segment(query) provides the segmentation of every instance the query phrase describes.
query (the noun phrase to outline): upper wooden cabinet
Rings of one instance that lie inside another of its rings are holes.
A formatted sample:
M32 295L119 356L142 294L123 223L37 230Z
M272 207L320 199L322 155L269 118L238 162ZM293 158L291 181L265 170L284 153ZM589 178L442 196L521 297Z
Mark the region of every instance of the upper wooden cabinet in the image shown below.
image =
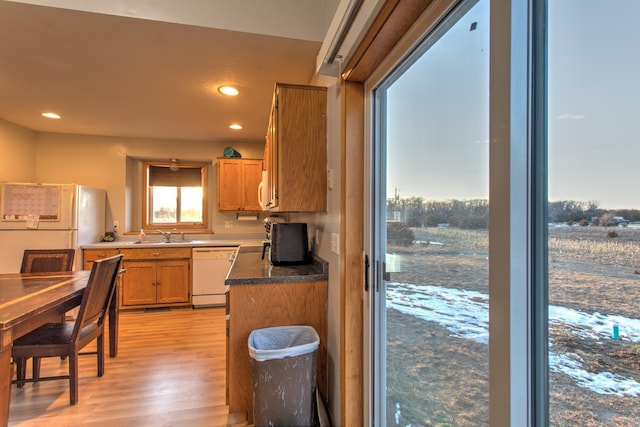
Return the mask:
M266 139L264 164L268 174L269 199L266 206L266 210L288 212L306 212L327 211L327 119L326 115L327 97L327 90L323 87L291 85L277 83L275 89Z
M262 209L259 204L258 199L258 187L261 181L263 163L261 159L218 158L218 207L219 211L261 211Z

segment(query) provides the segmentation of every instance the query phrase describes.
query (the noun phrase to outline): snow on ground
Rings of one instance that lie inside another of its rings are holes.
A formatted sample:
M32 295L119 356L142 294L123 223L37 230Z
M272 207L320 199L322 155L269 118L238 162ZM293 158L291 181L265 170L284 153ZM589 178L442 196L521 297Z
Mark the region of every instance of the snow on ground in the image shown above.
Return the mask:
M477 292L432 286L397 283L388 283L387 298L387 307L429 321L435 322L451 331L453 336L488 344L488 295ZM618 325L621 338L633 342L640 342L640 320L627 318L622 316L609 316L598 313L589 313L557 306L549 306L549 324L566 325L567 330L590 339L611 339L613 325ZM549 365L551 371L564 373L575 379L577 384L600 394L613 394L623 396L640 396L640 383L631 378L608 372L592 373L585 370L578 361L566 355L549 351Z

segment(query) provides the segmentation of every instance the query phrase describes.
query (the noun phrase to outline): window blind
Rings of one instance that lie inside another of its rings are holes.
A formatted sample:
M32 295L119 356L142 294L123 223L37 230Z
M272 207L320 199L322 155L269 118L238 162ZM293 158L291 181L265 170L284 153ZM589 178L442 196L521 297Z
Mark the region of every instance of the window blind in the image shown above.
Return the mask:
M180 167L178 171L171 171L169 167L157 166L149 166L149 186L156 186L189 187L202 187L202 177L201 168Z

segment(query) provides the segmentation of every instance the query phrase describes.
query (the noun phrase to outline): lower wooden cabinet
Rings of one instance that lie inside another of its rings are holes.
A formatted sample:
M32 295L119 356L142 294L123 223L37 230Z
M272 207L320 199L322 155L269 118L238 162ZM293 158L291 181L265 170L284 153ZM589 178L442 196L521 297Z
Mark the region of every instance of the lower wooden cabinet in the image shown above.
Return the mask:
M162 261L125 261L124 266L126 273L123 280L122 303L123 307L146 305L157 305L189 303L189 260L164 260Z
M83 249L83 268L86 270L91 270L93 261L102 259L117 255L119 253L119 249Z
M90 269L92 261L120 253L124 254L123 267L126 271L122 278L120 293L119 307L123 309L175 306L186 306L191 305L191 248L120 248L116 249L84 249L84 269Z
M319 335L320 341L317 357L317 381L318 391L327 402L328 392L327 325L327 280L316 281L248 284L231 284L227 293L227 400L231 413L240 412L246 413L249 425L253 423L253 389L251 373L251 361L248 348L248 337L253 330L266 327L293 325L311 325Z

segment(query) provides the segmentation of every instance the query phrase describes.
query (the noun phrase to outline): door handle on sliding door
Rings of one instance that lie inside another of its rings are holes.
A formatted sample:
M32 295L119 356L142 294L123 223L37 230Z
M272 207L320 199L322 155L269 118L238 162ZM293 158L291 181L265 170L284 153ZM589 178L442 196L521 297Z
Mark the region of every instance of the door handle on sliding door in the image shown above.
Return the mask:
M369 258L367 254L365 254L364 257L364 288L365 292L369 292L369 266L370 268Z

